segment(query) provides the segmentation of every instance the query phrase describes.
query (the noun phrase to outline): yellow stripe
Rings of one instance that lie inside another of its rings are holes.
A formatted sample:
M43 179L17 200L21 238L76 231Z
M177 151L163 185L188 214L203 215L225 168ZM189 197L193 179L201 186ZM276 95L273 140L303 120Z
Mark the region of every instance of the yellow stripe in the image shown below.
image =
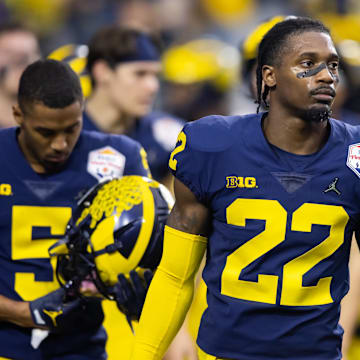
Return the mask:
M245 41L243 47L243 56L246 60L255 59L257 56L258 47L263 37L273 26L279 22L284 20L286 18L283 16L275 16L268 21L261 24L251 33Z
M133 250L128 260L130 264L130 268L135 268L138 264L146 250L148 246L151 236L153 230L155 211L154 198L150 189L148 185L142 180L141 185L143 193L143 200L142 204L143 208L143 221L137 241Z
M86 68L87 61L86 58L81 58L77 57L69 61L68 63L72 69L72 70L78 74L81 74Z
M86 74L82 75L80 75L80 81L84 97L87 98L90 94L92 90L92 86L90 76Z
M48 58L60 61L64 60L66 57L72 54L74 49L74 45L70 44L69 45L65 45L55 50L51 53L48 56Z
M151 179L152 177L150 169L148 163L147 158L147 154L145 150L141 146L140 153L142 161L142 164L144 168L147 172L147 177Z

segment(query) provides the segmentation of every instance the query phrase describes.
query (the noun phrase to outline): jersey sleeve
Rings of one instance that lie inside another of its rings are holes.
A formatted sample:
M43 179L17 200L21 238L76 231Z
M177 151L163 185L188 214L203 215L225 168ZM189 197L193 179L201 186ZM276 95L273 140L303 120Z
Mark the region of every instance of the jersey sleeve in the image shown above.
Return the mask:
M135 167L134 171L139 171L139 174L141 171L141 175L147 176L148 178L152 178L151 172L149 166L147 158L147 154L145 150L141 145L138 150L136 158Z
M188 187L194 194L201 203L206 203L207 196L210 180L211 182L211 169L214 158L216 154L203 145L209 141L209 134L205 133L202 133L204 126L196 121L198 120L184 126L178 137L175 149L172 152L169 161L169 166L174 176Z
M151 172L148 164L146 151L142 147L139 142L125 135L118 135L110 134L107 140L110 145L122 154L125 158L125 165L124 170L122 175L138 175L147 177L152 178Z
M124 175L138 175L145 176L151 178L152 178L151 172L149 167L147 158L147 154L143 147L139 144L134 142L135 143L134 148L130 156L128 156L127 163L127 165L125 169Z

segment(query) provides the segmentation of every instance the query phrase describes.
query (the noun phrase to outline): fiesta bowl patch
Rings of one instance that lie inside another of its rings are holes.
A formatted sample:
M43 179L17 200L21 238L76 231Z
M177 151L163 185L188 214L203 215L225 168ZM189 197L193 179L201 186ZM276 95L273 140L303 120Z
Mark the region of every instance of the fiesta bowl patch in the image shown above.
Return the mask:
M358 144L353 144L349 146L348 150L347 163L346 163L349 168L359 177L360 177L360 143L356 143Z
M123 174L126 160L125 156L110 146L107 146L102 148L91 151L88 156L87 171L93 176L97 179L100 180L106 177L121 177Z

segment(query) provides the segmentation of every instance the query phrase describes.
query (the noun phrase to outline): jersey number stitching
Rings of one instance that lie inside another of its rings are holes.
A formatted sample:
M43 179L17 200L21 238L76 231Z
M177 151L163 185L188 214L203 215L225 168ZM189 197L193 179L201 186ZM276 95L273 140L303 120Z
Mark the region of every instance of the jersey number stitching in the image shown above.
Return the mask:
M174 156L184 150L186 145L186 136L184 132L180 132L180 133L178 136L177 142L181 142L180 143L172 152L170 156L169 163L169 167L173 170L175 171L177 166L177 161L178 160L174 159Z
M66 225L71 216L71 207L51 207L29 206L13 206L12 215L12 237L11 242L12 254L11 256L13 260L40 259L48 259L49 274L52 274L52 281L37 281L34 273L19 272L15 273L15 291L26 301L30 301L36 298L44 295L58 288L59 284L54 278L54 273L56 258L52 258L50 263L48 251L49 246L53 244L56 240L52 239L46 239L36 240L32 239L32 233L33 227L49 227L52 235L61 235L65 233Z
M240 299L272 304L276 303L279 276L275 275L258 274L258 281L239 280L239 276L244 268L285 240L287 216L287 212L277 200L255 199L236 199L226 210L226 218L228 224L245 227L246 219L254 219L265 220L265 229L261 233L254 237L238 248L227 257L221 280L221 294ZM349 217L345 210L339 206L309 203L305 203L292 214L291 231L311 232L312 224L331 226L329 236L319 244L303 254L295 258L284 265L280 301L280 305L295 306L307 306L322 305L334 302L330 292L331 277L320 278L316 286L302 286L303 276L320 262L334 253L344 242L344 233Z

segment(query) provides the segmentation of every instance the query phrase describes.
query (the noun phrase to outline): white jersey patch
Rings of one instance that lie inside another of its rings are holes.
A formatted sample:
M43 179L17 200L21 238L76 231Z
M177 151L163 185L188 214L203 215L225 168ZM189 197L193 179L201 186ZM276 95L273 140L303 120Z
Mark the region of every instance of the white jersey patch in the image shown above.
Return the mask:
M356 143L358 144L353 144L349 146L348 151L347 161L347 165L360 179L360 143Z
M167 151L172 151L176 144L177 139L178 135L181 130L183 126L177 121L171 118L163 117L165 118L158 119L153 125L152 132L153 130L153 135L157 142Z
M125 156L110 146L107 146L102 148L94 150L89 153L87 167L87 171L99 181L105 177L121 177L123 174L126 160Z

